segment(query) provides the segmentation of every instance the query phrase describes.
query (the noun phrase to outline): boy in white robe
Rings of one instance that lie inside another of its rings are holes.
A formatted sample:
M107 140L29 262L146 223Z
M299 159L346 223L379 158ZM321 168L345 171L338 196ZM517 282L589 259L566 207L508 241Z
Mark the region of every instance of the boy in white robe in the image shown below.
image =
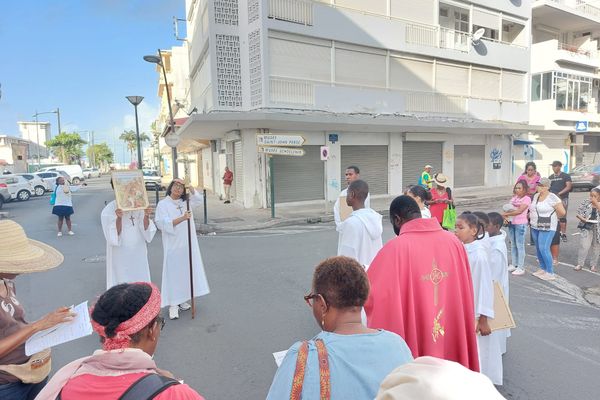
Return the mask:
M209 293L209 288L202 260L192 212L187 210L185 199L187 195L184 182L180 179L175 179L169 186L167 190L167 196L158 203L156 210L155 222L162 233L163 251L163 267L161 291L162 297L162 307L169 306L169 319L175 319L179 318L179 310L185 311L192 307L186 302L191 299L188 245L188 229L187 224L189 219L191 226L191 240L193 275L194 297L202 296ZM203 196L192 187L190 187L190 210L204 202Z
M349 217L341 223L339 230L338 256L347 256L355 259L367 268L382 247L382 235L383 231L382 222L382 216L375 211L369 208L365 208L365 202L369 191L368 184L361 180L355 180L348 186L346 201L348 206L352 207L353 211Z
M116 200L113 200L105 206L101 213L101 222L106 244L106 259L107 277L106 284L108 289L115 285L122 283L145 282L151 282L147 251L147 243L151 242L156 232L156 226L150 218L151 209L131 211L123 211L117 208Z
M342 190L339 196L334 205L333 211L336 228L339 231L341 223L343 222L340 211L340 199L344 200L347 196L348 187L347 189ZM354 181L360 179L360 171L358 167L354 166L349 166L345 172L345 176L347 185L349 185ZM367 194L367 197L365 201L365 208L370 208L370 194Z

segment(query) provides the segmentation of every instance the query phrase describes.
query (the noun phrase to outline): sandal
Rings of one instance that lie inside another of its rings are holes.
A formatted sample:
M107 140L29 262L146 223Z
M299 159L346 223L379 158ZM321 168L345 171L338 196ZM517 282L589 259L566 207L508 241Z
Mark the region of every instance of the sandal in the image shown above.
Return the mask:
M576 271L580 271L582 270L582 266L580 265L578 265L574 267L575 272Z
M591 266L590 269L591 272L597 272L597 270L596 266Z

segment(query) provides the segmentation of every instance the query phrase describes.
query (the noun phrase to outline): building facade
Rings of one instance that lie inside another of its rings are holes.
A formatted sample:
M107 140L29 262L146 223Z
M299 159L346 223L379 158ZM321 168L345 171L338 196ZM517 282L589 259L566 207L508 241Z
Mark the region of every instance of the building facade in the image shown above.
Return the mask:
M28 172L28 167L29 149L31 145L36 146L29 141L16 137L4 135L0 135L0 174L5 171L9 171L12 173L23 173Z
M49 157L50 153L45 143L51 139L51 124L48 122L29 122L19 121L17 123L22 138L30 142L29 155L37 160L38 156L41 159Z
M268 157L257 147L258 134L300 135L305 139L302 157L274 156L275 202L334 201L345 186L343 175L346 165L358 165L374 196L400 194L405 186L416 183L424 164L429 164L449 177L452 187L502 186L513 182L512 154L514 140L530 130L528 105L531 21L531 1L382 0L213 0L186 0L190 85L190 108L196 109L177 132L182 138L210 140L210 146L202 150L203 184L218 193L222 191L221 178L225 165L234 171L233 193L235 201L249 208L268 207L270 202ZM321 161L320 146L328 146L329 159Z

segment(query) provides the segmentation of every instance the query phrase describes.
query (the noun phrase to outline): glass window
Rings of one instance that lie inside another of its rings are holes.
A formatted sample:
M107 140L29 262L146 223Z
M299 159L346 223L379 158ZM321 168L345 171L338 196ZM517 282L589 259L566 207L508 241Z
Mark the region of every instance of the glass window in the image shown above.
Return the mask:
M540 99L541 85L541 75L539 74L535 74L537 75L532 75L531 96L531 101L539 101Z
M541 98L543 100L547 100L552 98L552 72L549 72L542 74L542 82L541 89L542 87Z
M587 112L588 108L589 100L591 96L590 89L590 84L587 82L581 82L580 84L579 97L579 110L585 112Z
M556 95L556 110L566 110L567 94L567 80L564 78L556 77L555 89Z

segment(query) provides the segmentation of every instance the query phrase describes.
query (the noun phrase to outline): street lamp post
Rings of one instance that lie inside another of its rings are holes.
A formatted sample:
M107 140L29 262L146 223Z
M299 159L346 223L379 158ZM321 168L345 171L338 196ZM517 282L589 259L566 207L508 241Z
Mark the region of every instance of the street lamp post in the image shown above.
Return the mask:
M167 79L166 70L162 57L161 49L158 49L158 56L154 55L147 55L142 58L148 62L160 65L162 69L165 87L166 88L168 108L169 112L170 124L170 131L175 135L175 124L172 109L171 102L170 91ZM178 176L177 151L176 146L172 147L173 171L173 178L177 178Z
M58 134L60 134L61 125L60 120L60 111L58 107L57 109L53 111L43 112L36 112L34 115L35 120L36 124L37 146L38 166L39 168L40 166L40 150L39 129L39 124L38 117L39 115L48 114L56 114L57 116L58 128ZM51 138L51 134L50 132L50 136Z
M138 169L142 169L142 157L140 141L138 118L137 106L141 103L144 97L140 96L127 96L128 101L134 106L135 111L136 133L137 149Z
M60 110L58 107L57 109L53 111L43 112L38 113L37 110L35 115L36 119L38 115L47 114L56 114L57 116L58 129L58 133L56 134L60 134L61 132L61 125L60 114Z

